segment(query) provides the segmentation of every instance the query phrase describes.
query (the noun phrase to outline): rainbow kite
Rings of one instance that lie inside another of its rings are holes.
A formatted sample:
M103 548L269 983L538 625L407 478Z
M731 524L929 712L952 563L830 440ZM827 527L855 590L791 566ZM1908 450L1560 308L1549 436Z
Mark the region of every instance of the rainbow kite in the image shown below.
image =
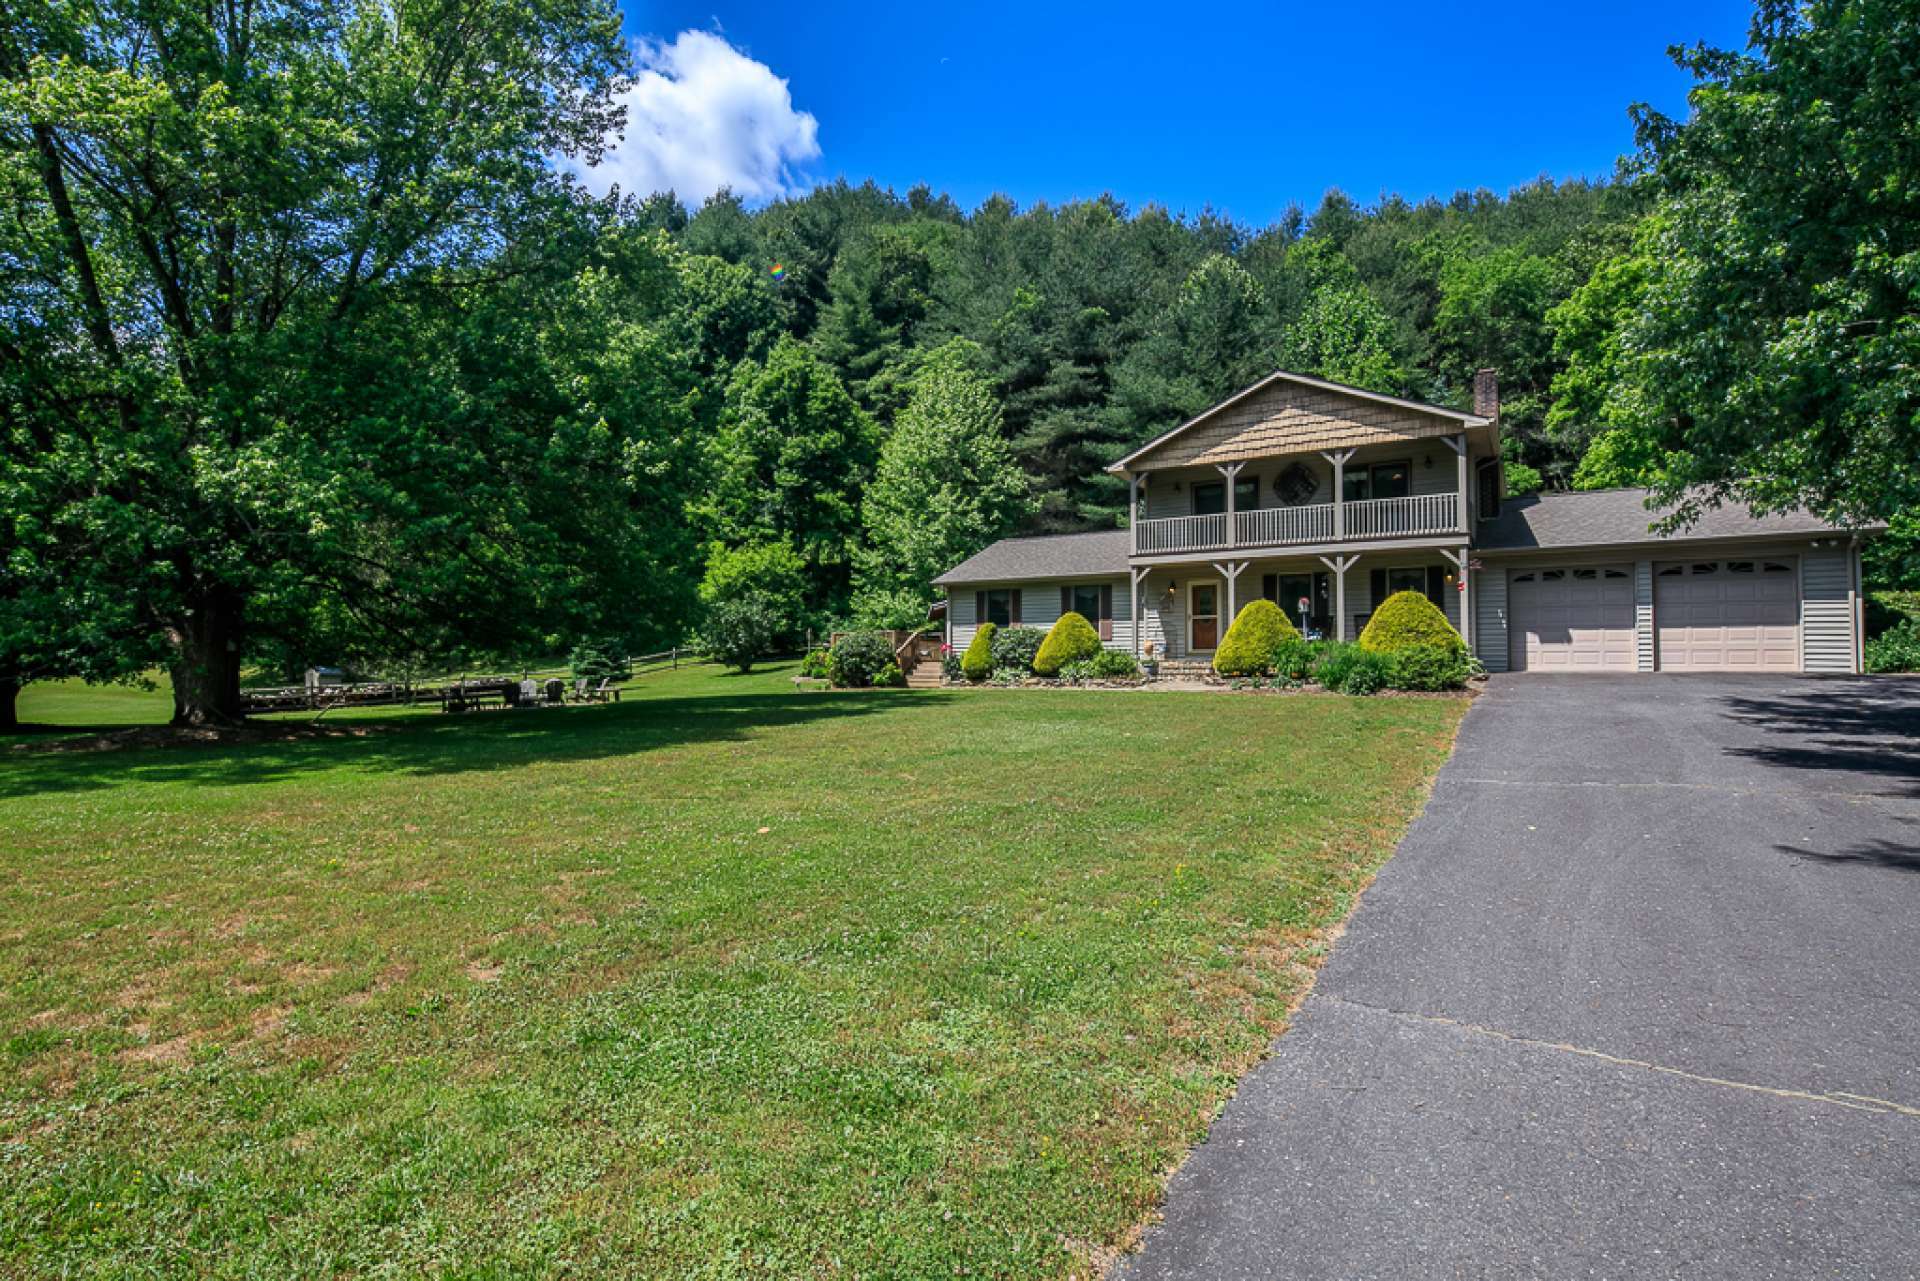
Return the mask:
M770 273L775 282L779 282L785 279L786 269L784 265L777 262L770 267Z

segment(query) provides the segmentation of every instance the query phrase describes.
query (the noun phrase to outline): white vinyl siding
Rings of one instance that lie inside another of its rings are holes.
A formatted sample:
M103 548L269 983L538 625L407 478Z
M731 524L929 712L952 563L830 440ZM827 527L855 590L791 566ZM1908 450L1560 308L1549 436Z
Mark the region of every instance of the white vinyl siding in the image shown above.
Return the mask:
M1508 613L1507 570L1499 568L1477 571L1471 584L1475 607L1475 646L1477 655L1488 672L1504 672L1508 670Z
M1824 550L1806 552L1802 562L1802 586L1801 621L1804 671L1848 673L1858 670L1855 639L1852 551L1848 549Z
M1655 670L1654 595L1653 578L1653 563L1647 559L1634 563L1635 651L1635 669L1646 673Z
M976 593L983 590L1019 589L1021 593L1021 626L1046 630L1060 617L1061 579L949 586L950 642L957 651L963 651L977 632ZM1113 618L1112 637L1104 642L1104 648L1129 651L1133 648L1132 608L1129 599L1129 579L1091 578L1067 580L1066 586L1098 584L1111 587Z

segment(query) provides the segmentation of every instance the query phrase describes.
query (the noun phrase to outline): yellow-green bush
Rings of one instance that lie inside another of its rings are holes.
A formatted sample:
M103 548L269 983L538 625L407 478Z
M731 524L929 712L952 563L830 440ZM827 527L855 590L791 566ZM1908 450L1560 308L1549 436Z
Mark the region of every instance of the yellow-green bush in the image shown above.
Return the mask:
M961 659L962 674L970 681L977 682L985 680L992 670L991 640L997 628L992 621L981 622Z
M1284 640L1298 639L1299 633L1276 603L1264 599L1255 599L1241 609L1216 650L1213 665L1216 672L1225 676L1246 676L1264 674L1272 665L1275 651Z
M1416 646L1436 646L1464 651L1465 643L1440 609L1419 592L1400 591L1378 605L1357 642L1364 649L1378 653L1392 653Z
M1034 657L1032 665L1035 673L1044 677L1056 676L1064 664L1089 659L1101 652L1102 646L1097 629L1080 613L1069 611L1061 615L1047 634Z

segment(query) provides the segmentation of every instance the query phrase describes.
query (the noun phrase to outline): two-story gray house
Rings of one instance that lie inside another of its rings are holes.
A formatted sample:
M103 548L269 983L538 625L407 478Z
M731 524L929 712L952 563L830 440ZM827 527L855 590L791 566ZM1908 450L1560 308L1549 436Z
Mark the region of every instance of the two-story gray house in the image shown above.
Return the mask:
M1135 450L1108 469L1129 484L1131 521L1124 530L1000 540L935 580L948 591L948 642L964 648L981 620L1045 627L1070 608L1095 621L1108 646L1174 661L1207 661L1242 603L1264 596L1322 635L1352 639L1386 594L1421 591L1442 608L1489 670L1856 672L1862 659L1860 545L1867 531L1844 531L1804 515L1753 518L1742 509L1715 509L1686 531L1658 536L1641 490L1613 490L1503 499L1497 388L1490 370L1476 378L1473 413L1411 401L1279 371Z

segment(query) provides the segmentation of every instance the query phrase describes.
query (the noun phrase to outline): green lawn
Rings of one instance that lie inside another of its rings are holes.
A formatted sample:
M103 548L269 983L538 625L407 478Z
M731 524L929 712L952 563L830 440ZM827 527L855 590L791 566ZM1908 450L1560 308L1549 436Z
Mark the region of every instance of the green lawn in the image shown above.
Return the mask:
M337 1277L341 1275L931 1278L1089 1275L1149 1215L1165 1177L1285 1019L1319 945L1419 808L1466 704L1459 700L1015 690L794 693L783 667L741 678L706 668L646 678L619 706L390 721L368 736L254 746L0 756L0 1275ZM25 715L49 720L48 694L86 724L132 713L76 694L29 690Z

